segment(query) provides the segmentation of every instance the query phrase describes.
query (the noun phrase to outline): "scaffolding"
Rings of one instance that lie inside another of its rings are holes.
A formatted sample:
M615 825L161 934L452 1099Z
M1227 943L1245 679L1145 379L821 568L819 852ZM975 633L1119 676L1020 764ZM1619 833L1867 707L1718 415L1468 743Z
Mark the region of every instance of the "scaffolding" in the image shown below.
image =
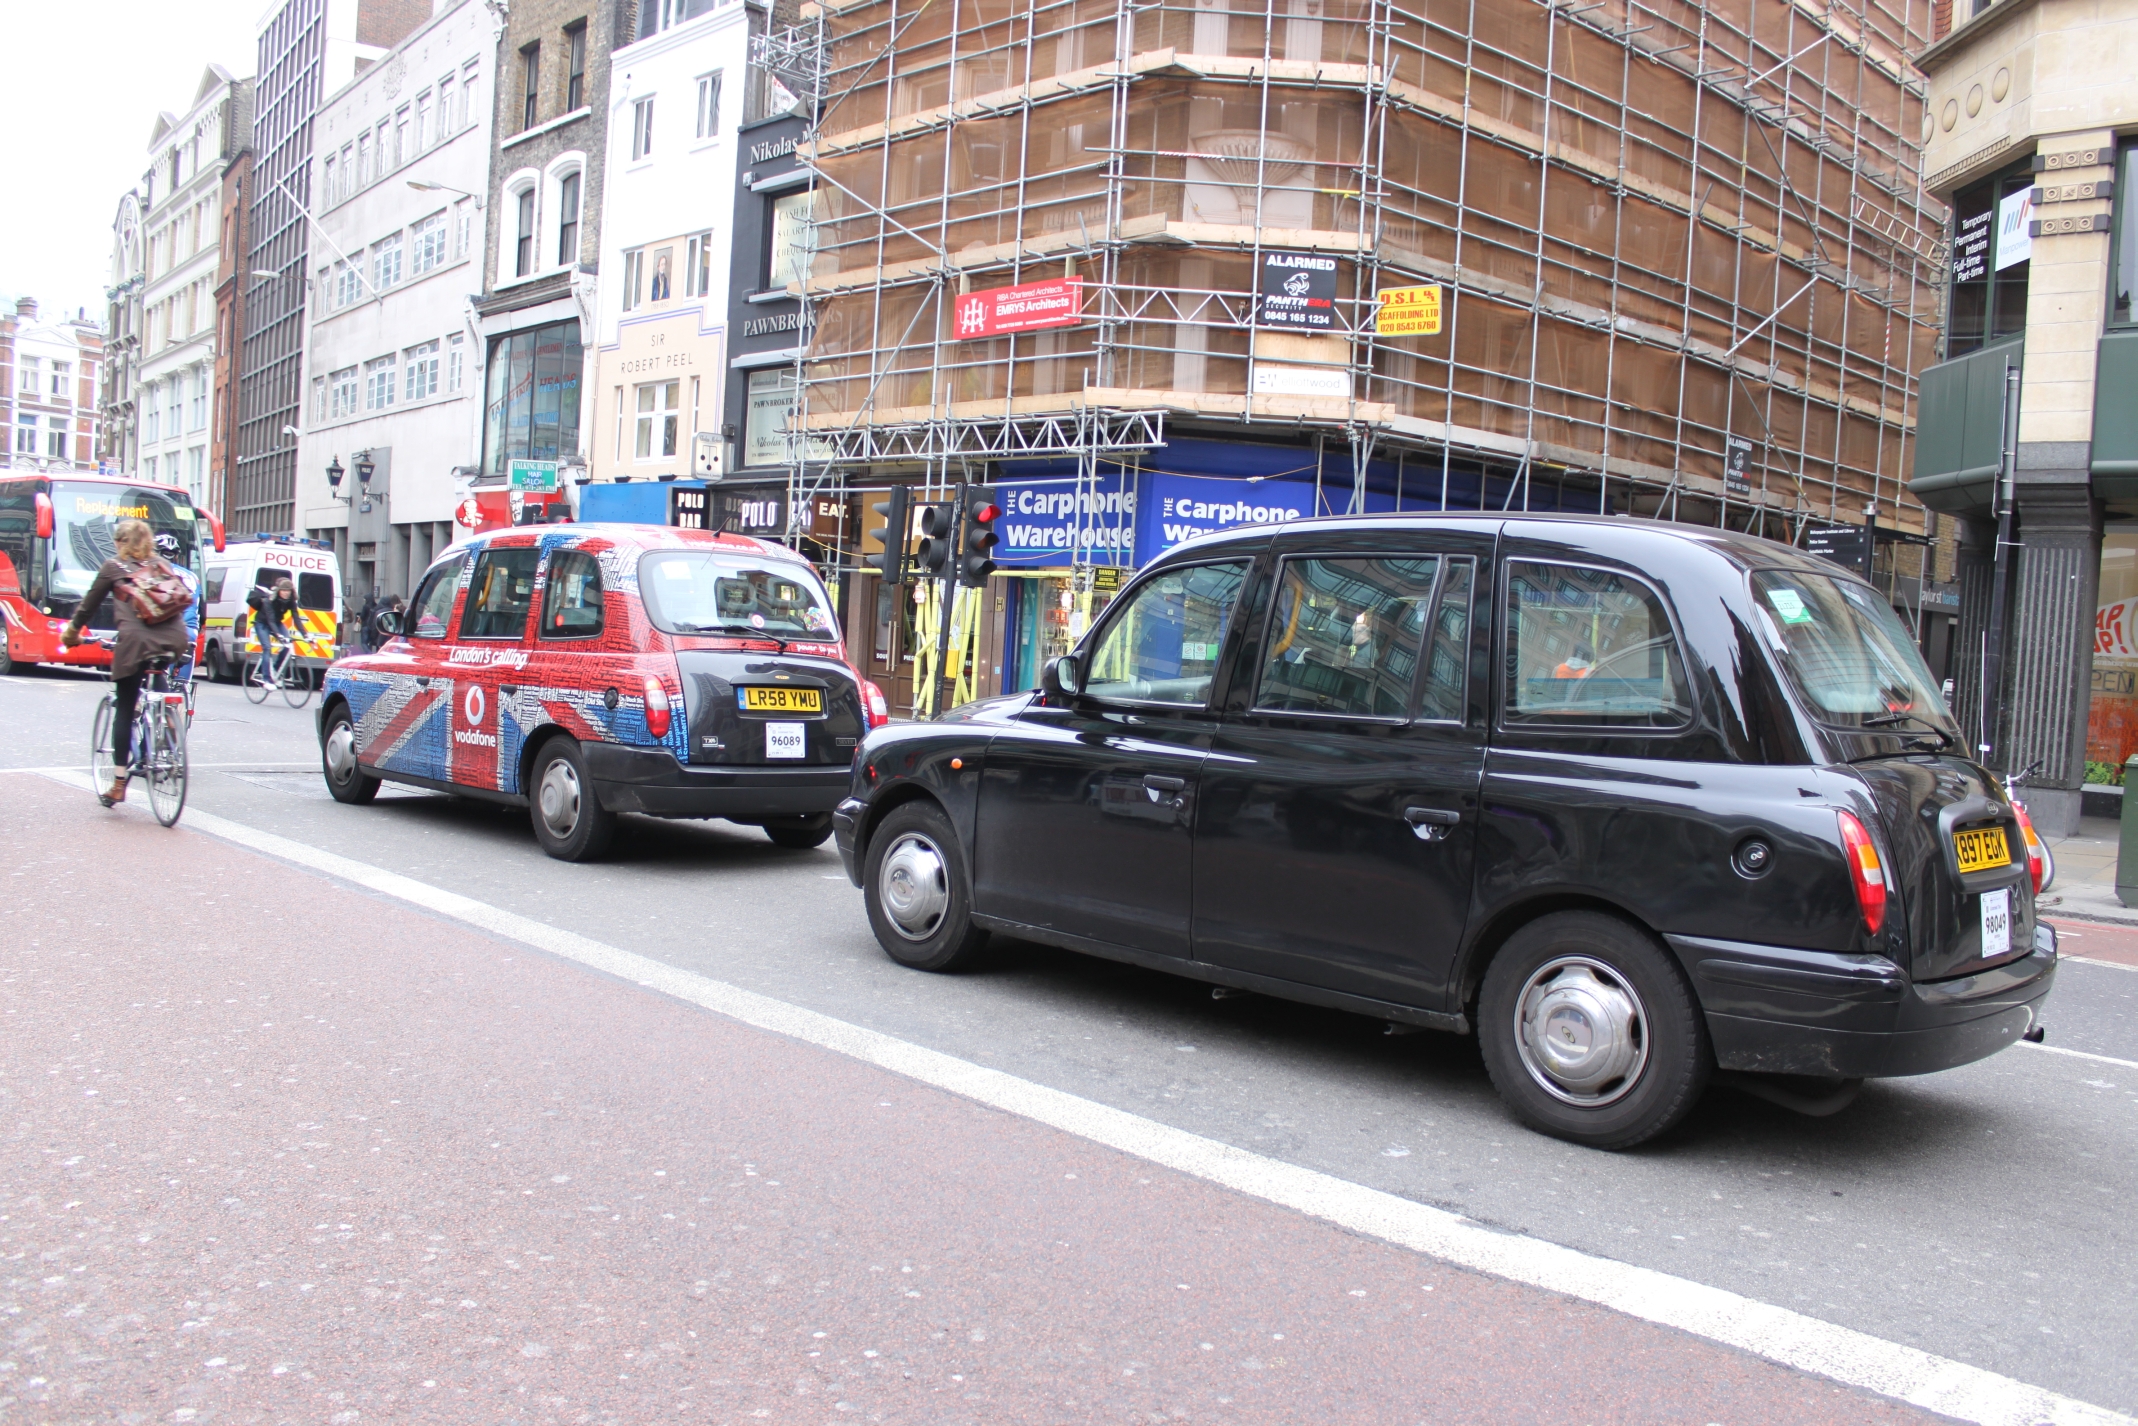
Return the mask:
M1478 504L1631 511L1794 538L1807 520L1858 520L1873 500L1882 525L1923 532L1926 512L1905 493L1917 374L1932 360L1942 291L1944 212L1921 183L1923 84L1906 57L1928 42L1931 0L1585 0L825 0L759 55L819 104L804 159L815 173L814 252L805 290L812 328L796 373L795 503L897 470L942 485L1023 455L1075 456L1081 473L1132 466L1174 431L1339 444L1361 505L1370 461L1400 457L1412 472L1485 468ZM968 292L1066 276L1082 279L1082 322L1019 335L961 339L951 309ZM1337 326L1311 335L1261 323L1256 273L1269 251L1337 258ZM1377 336L1374 315L1382 290L1435 283L1446 293L1439 336ZM1733 438L1752 447L1741 471L1725 471Z

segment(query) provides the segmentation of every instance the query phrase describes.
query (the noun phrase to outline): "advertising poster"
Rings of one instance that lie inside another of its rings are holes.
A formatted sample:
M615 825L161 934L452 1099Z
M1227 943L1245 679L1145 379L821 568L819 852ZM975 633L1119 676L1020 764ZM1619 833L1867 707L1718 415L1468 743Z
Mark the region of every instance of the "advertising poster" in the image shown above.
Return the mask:
M1078 277L1035 282L968 293L957 298L955 306L956 336L961 339L976 339L1079 324L1083 314L1083 282Z
M1951 280L1956 284L1979 280L1987 276L1992 232L1992 214L1986 211L1961 220L1956 232L1952 250Z
M1262 254L1259 276L1256 322L1263 327L1320 332L1337 331L1336 308L1338 261L1334 257L1311 253L1273 251Z
M1998 232L1995 254L1995 269L2001 271L2031 258L2031 224L2034 188L2030 186L2002 198L1998 205Z

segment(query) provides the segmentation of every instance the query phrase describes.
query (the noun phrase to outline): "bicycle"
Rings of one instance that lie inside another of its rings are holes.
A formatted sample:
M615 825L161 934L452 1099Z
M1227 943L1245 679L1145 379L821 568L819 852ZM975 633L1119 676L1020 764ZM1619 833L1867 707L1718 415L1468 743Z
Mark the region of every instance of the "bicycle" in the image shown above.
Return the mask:
M190 718L187 692L173 685L170 675L179 657L163 654L150 660L136 709L132 740L133 760L128 779L146 778L152 812L163 827L175 826L185 805L188 783L187 729ZM100 701L94 716L90 771L101 802L115 773L111 736L115 714L115 695L107 692ZM99 640L105 648L114 648L114 641Z
M279 687L288 705L299 709L308 702L312 692L309 670L298 664L294 638L279 640L280 654L270 659L265 653L246 656L243 682L247 699L256 704L264 703L269 693Z

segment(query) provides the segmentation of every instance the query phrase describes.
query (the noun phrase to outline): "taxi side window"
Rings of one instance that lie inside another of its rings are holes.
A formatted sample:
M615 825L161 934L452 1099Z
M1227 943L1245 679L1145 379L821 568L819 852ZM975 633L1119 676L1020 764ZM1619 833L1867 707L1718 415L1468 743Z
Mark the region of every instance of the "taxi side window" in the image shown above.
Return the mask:
M1440 562L1436 556L1305 558L1285 560L1276 593L1264 667L1255 705L1259 711L1399 719L1406 715Z
M1659 596L1640 580L1598 568L1514 560L1509 566L1504 718L1509 725L1650 728L1679 727L1691 722L1693 711L1683 664L1670 621Z
M1431 624L1419 718L1429 722L1464 722L1467 716L1471 606L1475 563L1470 556L1448 558Z
M429 572L411 604L404 631L408 637L424 639L444 639L447 634L452 605L457 586L457 576L464 563L464 559L453 559L435 567Z
M1083 691L1090 697L1194 707L1206 705L1229 622L1249 566L1241 562L1193 566L1169 571L1140 585L1102 632L1092 652Z
M552 553L539 630L543 639L591 638L602 634L604 622L603 588L598 560L584 551L566 551Z
M518 639L524 635L532 605L532 588L540 551L532 546L486 549L478 556L464 609L460 638L465 639Z

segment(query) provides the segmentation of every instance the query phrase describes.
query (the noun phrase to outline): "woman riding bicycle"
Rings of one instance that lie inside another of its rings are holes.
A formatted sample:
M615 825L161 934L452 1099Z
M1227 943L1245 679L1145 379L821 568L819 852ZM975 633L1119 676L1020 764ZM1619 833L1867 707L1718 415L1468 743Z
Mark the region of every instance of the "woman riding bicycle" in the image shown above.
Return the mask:
M117 632L110 672L114 682L115 713L112 729L114 779L110 789L99 797L107 806L123 801L131 774L134 718L147 664L164 656L182 661L193 649L185 618L173 616L147 623L126 598L114 598ZM169 575L173 568L156 555L150 525L138 519L121 519L112 529L117 556L104 562L60 638L67 648L80 644L87 621L119 583L145 575Z

